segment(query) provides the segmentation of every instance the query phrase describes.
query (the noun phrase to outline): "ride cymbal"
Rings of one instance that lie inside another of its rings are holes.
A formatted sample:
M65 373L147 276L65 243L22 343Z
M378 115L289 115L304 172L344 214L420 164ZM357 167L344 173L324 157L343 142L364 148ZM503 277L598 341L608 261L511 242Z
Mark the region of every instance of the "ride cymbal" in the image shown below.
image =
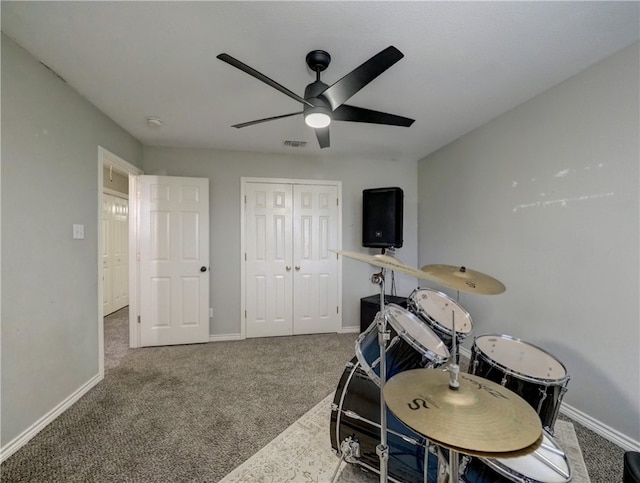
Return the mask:
M413 369L396 374L384 385L383 394L387 405L397 418L412 429L438 444L466 454L494 457L518 456L535 450L542 440L542 426L539 416L527 402L515 393L496 383L474 375L465 373L459 373L459 386L456 390L449 387L450 374L442 369Z
M454 266L438 264L424 265L421 270L427 273L434 279L441 284L457 290L472 293L490 295L503 293L506 289L505 285L496 279L480 272L468 269L463 266Z
M395 271L400 272L422 279L437 281L436 279L429 274L418 269L405 264L396 258L381 254L371 255L341 250L332 250L331 251L344 256L382 268L386 268Z

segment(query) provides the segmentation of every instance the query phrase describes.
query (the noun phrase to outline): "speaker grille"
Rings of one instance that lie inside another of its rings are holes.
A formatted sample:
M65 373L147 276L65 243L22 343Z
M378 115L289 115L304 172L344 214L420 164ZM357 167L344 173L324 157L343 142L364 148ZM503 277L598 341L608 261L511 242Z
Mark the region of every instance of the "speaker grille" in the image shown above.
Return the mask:
M377 188L363 190L362 246L366 247L381 248L402 247L403 243L403 190L397 187Z

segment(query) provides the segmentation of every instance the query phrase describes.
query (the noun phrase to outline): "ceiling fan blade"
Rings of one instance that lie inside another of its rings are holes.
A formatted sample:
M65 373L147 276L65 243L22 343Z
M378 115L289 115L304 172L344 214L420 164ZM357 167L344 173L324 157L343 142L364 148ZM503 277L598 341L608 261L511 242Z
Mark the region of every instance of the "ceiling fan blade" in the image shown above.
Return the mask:
M313 107L311 103L286 88L258 71L225 53L217 55L217 58L229 64L254 77L297 101L310 106Z
M241 128L257 124L274 120L288 117L300 114L302 114L302 112L294 112L296 113L292 113L261 119L252 121L233 125L230 127Z
M329 127L324 127L326 128L316 128L314 129L320 146L320 148L325 148L330 146L330 134Z
M330 104L333 110L341 105L357 92L398 61L404 56L397 48L390 46L377 54L326 89L322 94Z
M332 120L372 123L408 127L412 125L415 120L412 119L396 115L343 104L331 113Z

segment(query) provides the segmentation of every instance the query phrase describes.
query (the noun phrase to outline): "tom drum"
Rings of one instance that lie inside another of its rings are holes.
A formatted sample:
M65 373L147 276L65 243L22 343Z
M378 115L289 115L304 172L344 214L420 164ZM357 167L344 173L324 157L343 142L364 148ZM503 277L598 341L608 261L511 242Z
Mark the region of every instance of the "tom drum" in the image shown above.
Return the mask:
M419 288L412 292L408 299L407 304L410 310L426 322L443 341L448 348L451 349L453 340L453 326L455 321L455 330L457 343L461 342L472 332L473 326L471 317L467 311L456 302L446 295L440 292L431 289Z
M408 369L427 367L437 367L445 363L449 358L449 351L441 339L418 317L409 311L395 304L388 304L385 308L391 338L386 348L386 380L396 374ZM361 368L377 386L380 386L380 348L378 340L378 330L376 320L363 332L356 341L355 352Z
M528 402L536 411L540 417L543 427L552 432L569 379L565 366L553 356L542 349L531 344L507 335L483 335L476 337L474 342L469 367L469 372L502 385L516 393Z

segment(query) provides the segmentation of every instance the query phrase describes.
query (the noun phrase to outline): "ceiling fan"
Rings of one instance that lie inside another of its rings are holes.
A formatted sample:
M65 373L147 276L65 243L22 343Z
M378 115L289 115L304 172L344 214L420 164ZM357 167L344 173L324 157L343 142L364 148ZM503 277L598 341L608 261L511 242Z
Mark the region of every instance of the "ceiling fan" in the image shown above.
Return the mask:
M322 50L313 50L306 55L306 62L310 69L316 72L316 80L307 86L303 98L256 70L225 53L219 54L217 58L241 70L303 104L303 111L275 116L234 125L231 127L240 128L300 114L304 115L305 123L314 129L321 148L330 147L329 124L333 121L348 121L409 127L415 120L400 116L344 104L353 95L402 58L403 54L393 46L389 46L374 56L330 86L320 81L320 75L328 66L331 60L330 54Z

